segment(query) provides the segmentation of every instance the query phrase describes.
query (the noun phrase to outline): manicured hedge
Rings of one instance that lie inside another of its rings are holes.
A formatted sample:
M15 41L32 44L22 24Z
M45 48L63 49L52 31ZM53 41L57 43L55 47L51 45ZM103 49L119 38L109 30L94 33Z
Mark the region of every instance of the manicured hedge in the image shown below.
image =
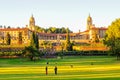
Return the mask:
M7 52L9 51L4 51L6 52L0 52L0 56L21 56L22 55L22 51L12 52L14 51Z
M109 55L109 51L62 51L64 52L60 51L58 52L56 52L57 57L58 56L61 55L61 54L65 56L74 55L80 55L83 56L81 55L86 56L102 56ZM111 53L111 55L112 55L112 54Z

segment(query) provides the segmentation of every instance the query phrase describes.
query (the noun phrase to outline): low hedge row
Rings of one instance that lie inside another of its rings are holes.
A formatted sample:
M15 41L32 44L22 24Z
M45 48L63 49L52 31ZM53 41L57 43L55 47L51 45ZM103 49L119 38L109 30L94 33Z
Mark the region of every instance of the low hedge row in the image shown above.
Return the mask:
M62 55L66 56L73 55L78 55L89 56L93 56L91 55L96 56L103 56L111 54L108 52L110 51L62 51L64 52L60 51L55 53L57 56ZM112 53L111 55L113 55Z

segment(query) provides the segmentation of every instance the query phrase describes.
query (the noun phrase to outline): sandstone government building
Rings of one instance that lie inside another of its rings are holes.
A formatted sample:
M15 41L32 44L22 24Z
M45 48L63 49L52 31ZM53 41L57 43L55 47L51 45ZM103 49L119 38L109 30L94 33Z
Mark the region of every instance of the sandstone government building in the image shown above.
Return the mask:
M19 33L23 34L22 35L22 44L27 45L30 43L30 36L33 31L36 31L35 28L36 30L35 26L36 28L35 21L35 17L34 19L33 14L30 18L29 23L29 25L28 25L23 28L0 28L0 44L6 43L5 41L7 33L9 33L11 37L11 44L13 45L17 45L18 43L18 41ZM93 21L92 22L92 17L89 15L87 19L87 21L86 30L82 32L74 33L70 33L70 40L73 41L81 43L87 43L91 42L94 38L95 33L97 35L99 39L103 39L105 35L105 33L107 29L108 28L102 27L97 27L92 23ZM49 33L39 32L37 33L39 38L39 44L42 41L50 41L55 43L60 42L64 42L66 39L66 34L59 34Z

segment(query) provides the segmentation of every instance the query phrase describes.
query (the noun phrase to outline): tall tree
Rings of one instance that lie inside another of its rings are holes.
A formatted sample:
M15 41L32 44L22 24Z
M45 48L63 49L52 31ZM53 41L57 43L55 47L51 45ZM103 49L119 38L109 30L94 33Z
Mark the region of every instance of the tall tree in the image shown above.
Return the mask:
M98 36L96 32L94 32L92 42L94 43L98 43L99 41L99 40Z
M35 40L36 48L39 49L39 39L37 33L35 36Z
M67 28L66 32L67 32L66 36L66 40L65 47L66 51L72 51L72 45L70 41L69 29Z
M39 49L39 41L38 36L36 32L32 32L30 40L30 46L32 46L34 48Z
M110 26L108 26L108 30L106 31L106 35L104 40L104 44L105 44L110 47L111 52L116 54L118 58L119 56L120 58L120 19L116 19L116 20L112 22Z
M22 32L19 32L18 37L18 43L21 44L22 44Z
M34 57L39 56L39 51L31 46L27 46L29 47L25 47L24 51L23 49L23 54L26 58L27 56L32 62L34 59Z
M36 48L36 41L35 36L35 32L32 32L30 39L30 46L33 46L31 47Z
M68 43L69 45L70 41L69 29L67 27L66 32L67 32L66 39L66 43Z
M9 45L11 44L11 37L9 33L7 33L6 38L6 44Z
M26 47L25 48L23 51L23 55L26 57L30 58L31 61L35 60L34 59L34 57L38 57L39 55L39 57L43 55L40 55L43 53L39 52L38 48L39 50L39 44L38 35L34 32L32 32L30 39L30 46Z

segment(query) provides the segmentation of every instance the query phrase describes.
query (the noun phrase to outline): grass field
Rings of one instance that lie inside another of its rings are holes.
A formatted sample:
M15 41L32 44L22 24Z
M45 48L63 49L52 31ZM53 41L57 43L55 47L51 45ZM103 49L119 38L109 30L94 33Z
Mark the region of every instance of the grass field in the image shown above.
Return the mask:
M57 58L51 59L42 59L38 61L34 62L29 61L26 59L0 59L0 80L120 80L120 61L118 61L117 62L116 57L104 56L72 56L70 57L65 57L62 59L55 59ZM49 62L48 67L48 75L45 74L45 69L47 60ZM56 76L54 73L54 67L57 66L58 68L58 73ZM73 65L73 67L70 66Z

